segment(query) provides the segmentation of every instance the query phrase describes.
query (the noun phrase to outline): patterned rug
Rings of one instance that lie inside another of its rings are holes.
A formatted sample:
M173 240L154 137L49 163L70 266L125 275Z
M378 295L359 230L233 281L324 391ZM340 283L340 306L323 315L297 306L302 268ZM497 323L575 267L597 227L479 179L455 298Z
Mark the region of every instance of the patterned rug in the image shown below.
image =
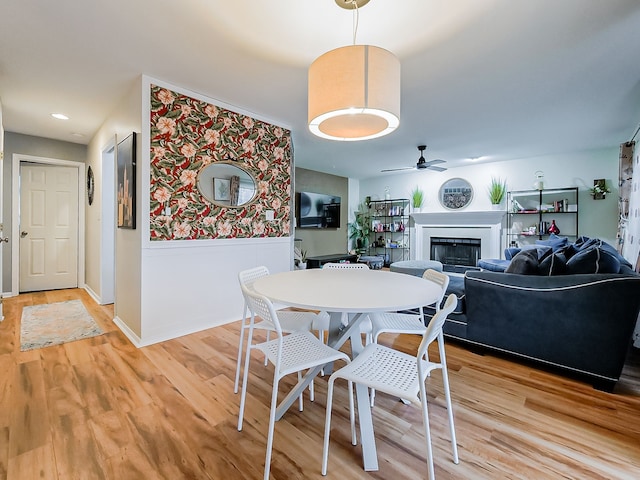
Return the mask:
M73 300L64 302L23 307L21 323L21 351L25 351L40 348L51 346L100 335L104 333L85 308L80 300Z

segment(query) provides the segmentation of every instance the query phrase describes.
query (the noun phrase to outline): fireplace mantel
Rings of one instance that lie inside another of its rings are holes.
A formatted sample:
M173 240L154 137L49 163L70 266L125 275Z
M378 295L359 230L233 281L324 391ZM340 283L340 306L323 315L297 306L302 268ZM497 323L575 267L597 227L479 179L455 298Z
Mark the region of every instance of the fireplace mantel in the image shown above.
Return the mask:
M501 224L506 212L501 210L493 210L489 211L436 212L428 213L412 213L411 215L416 225L492 225Z

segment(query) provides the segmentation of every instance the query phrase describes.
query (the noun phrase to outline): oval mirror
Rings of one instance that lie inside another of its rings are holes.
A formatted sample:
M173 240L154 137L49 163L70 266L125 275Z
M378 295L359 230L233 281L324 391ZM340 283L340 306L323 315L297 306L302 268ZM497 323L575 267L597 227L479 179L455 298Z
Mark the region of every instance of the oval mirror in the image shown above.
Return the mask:
M473 196L473 188L469 182L460 178L453 178L443 183L439 192L439 199L442 206L448 209L453 210L461 209L467 206L471 203Z
M197 186L201 194L210 202L219 205L227 207L241 207L253 201L256 194L256 184L254 179L248 172L234 164L226 162L216 162L205 167L198 173Z

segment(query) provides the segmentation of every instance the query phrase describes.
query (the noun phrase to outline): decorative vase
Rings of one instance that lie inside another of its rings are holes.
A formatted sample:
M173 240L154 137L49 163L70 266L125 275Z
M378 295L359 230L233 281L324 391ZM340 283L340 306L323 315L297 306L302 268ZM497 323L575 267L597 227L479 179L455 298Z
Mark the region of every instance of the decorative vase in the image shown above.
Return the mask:
M558 235L560 233L560 229L558 227L555 222L555 220L552 220L552 222L548 229L548 233L550 234L554 234Z
M498 211L503 209L501 204L491 204L491 210L493 210Z

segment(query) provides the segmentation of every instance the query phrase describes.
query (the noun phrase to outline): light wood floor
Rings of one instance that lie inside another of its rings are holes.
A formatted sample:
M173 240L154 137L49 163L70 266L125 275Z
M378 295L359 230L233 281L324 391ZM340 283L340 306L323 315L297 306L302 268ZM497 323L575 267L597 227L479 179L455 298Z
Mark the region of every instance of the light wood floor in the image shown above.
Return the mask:
M5 320L0 326L0 479L222 479L262 479L271 373L257 356L252 364L244 431L236 431L239 395L233 395L233 381L239 322L136 350L111 322L112 308L97 306L82 289L19 295L4 301ZM490 355L480 356L449 342L447 352L461 464L452 464L440 373L434 373L428 384L435 452L435 467L437 479L639 479L640 475L640 357L635 351L614 394L601 393L582 383ZM363 472L359 446L350 446L344 385L337 384L328 477L336 479L426 479L426 467L420 410L382 394L377 395L374 416L380 466L379 472ZM316 402L305 401L304 413L293 408L276 424L272 479L319 479L327 377L316 380ZM103 336L27 352L20 352L19 325L23 305L63 301L79 297L107 334ZM414 337L387 337L387 342L408 351L417 347Z

